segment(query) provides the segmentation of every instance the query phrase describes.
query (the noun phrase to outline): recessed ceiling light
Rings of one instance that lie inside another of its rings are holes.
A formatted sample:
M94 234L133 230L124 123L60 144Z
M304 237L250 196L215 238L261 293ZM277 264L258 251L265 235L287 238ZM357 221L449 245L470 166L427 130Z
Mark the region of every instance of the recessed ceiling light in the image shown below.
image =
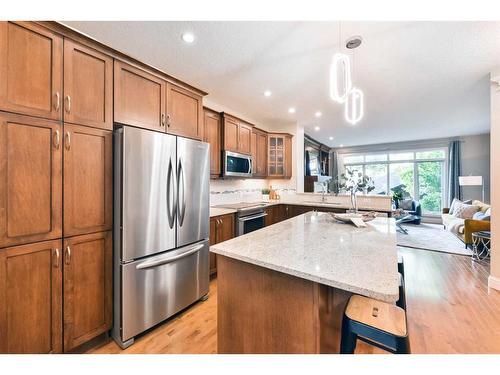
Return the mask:
M329 140L333 140L335 138L331 136L330 135Z
M266 97L270 97L272 94L273 93L269 90L265 90L267 91L264 91L264 96Z
M290 107L288 110L288 112L292 114L296 112L296 109L294 107Z
M189 43L193 43L195 39L194 35L192 33L188 32L182 34L182 38L184 42Z
M314 129L315 131L319 131L320 129L320 127L319 126L315 126Z
M318 110L315 114L315 117L321 117L322 115L323 114L319 111Z

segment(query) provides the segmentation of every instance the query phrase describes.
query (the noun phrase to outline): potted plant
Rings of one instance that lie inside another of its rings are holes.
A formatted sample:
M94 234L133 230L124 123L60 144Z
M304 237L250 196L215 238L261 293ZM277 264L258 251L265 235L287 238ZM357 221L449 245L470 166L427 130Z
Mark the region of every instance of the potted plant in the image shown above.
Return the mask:
M410 193L405 190L406 186L407 185L401 184L391 188L392 194L392 198L395 208L398 209L401 201L406 198L410 197Z
M268 188L263 188L262 190L261 188L262 197L263 201L269 201L269 199L270 189Z
M375 188L373 180L371 178L356 170L346 170L346 173L341 174L341 178L340 187L348 193L350 194L351 202L351 211L357 214L357 207L356 192L362 192L369 193Z

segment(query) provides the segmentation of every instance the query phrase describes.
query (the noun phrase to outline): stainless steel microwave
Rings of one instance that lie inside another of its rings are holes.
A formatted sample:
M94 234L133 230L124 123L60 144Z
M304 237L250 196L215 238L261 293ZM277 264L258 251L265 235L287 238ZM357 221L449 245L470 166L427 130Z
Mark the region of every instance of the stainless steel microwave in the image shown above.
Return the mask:
M224 170L224 176L231 177L252 177L253 169L252 156L228 151L224 151L224 158L223 162Z

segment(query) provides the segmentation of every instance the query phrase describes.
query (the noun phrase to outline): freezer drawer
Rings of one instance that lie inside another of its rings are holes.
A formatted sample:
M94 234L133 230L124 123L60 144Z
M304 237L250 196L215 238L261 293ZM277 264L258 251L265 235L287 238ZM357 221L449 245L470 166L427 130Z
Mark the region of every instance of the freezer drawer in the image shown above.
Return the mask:
M130 263L121 266L122 284L122 341L126 341L138 334L166 319L199 299L208 293L209 285L209 245L207 240L188 246Z

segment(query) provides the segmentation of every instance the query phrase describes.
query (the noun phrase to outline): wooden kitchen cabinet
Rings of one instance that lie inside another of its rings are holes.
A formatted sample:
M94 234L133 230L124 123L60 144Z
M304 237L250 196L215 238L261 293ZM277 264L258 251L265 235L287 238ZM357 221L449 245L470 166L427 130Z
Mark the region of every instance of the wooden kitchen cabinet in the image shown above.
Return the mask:
M251 155L252 151L251 146L252 130L253 126L233 116L223 113L222 117L223 119L223 150Z
M7 248L0 250L0 353L58 353L62 351L62 253L61 240L49 241Z
M267 176L267 154L268 150L267 143L267 133L259 129L254 128L252 132L252 139L251 144L253 164L253 176L262 178Z
M271 178L291 178L292 174L292 135L284 133L280 133L278 134L269 134L268 139L268 176Z
M221 156L221 127L222 127L220 114L207 108L204 108L204 141L210 143L210 172L211 178L219 178L222 172L221 165L222 154Z
M165 132L166 116L165 110L166 104L166 81L146 71L120 61L114 60L114 121L119 123Z
M112 132L110 131L68 124L64 124L64 237L109 230L112 228L112 156Z
M210 218L210 245L214 245L221 242L234 238L235 234L235 218L234 214L228 214ZM216 254L210 253L210 275L216 273L216 264L217 266Z
M62 116L62 102L63 38L42 27L29 22L0 22L0 110L12 112L50 119L60 120Z
M112 130L113 126L113 59L106 55L95 50L66 39L64 39L64 122L66 122Z
M201 140L203 139L203 113L202 96L191 91L180 87L171 83L167 83L167 132L176 135Z
M110 329L112 324L112 232L101 232L65 239L63 253L64 275L64 288L63 292L64 310L64 352L69 351Z
M62 236L62 129L60 123L44 119L5 113L0 112L0 248L10 246L58 238Z

